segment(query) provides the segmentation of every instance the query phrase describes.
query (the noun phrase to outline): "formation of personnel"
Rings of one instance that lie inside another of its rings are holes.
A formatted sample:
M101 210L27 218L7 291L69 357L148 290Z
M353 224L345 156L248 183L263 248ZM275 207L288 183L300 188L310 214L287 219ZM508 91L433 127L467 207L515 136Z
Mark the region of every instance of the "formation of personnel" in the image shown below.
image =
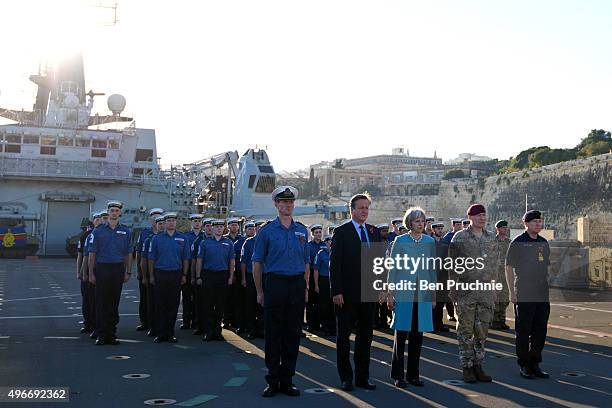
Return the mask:
M541 236L542 218L540 211L529 211L522 217L526 232L510 241L507 220L498 220L494 233L486 229L487 220L485 206L472 204L466 213L468 219L450 218L450 230L420 209L409 209L403 218L392 219L390 223L373 226L365 223L371 198L364 194L350 200L353 228L331 225L324 236L321 224L306 226L292 217L298 190L290 186L280 186L271 195L279 216L269 221L246 220L243 225L244 235L240 234L241 219L204 219L202 214L190 214L191 229L185 233L177 230L178 214L157 208L149 210L150 226L140 231L135 247L139 293L139 324L136 330L145 332L156 343L176 343L175 326L182 298L182 323L179 328L201 336L204 342L225 340L221 330L230 328L249 339L264 338L268 386L262 395L269 398L279 392L294 396L301 394L293 383L302 329L325 336L338 336L338 364L343 390L352 391L352 372L348 358L351 327L358 327L362 342L356 350L356 385L373 390L364 356L369 354L373 327L395 331L393 377L396 386L423 385L417 372L423 331L449 332L443 322L443 308L447 310L449 321L455 322L463 380L467 382L489 382L493 380L484 370L485 344L489 328L507 330L506 310L510 302L514 304L517 358L523 378L548 377L539 367L549 313L547 274L550 252L547 241ZM132 275L132 237L130 229L119 222L123 203L110 200L106 210L92 214L91 227L84 231L78 244L77 277L81 282L83 321L82 333L89 333L96 345L117 345L118 309L122 287ZM414 245L421 245L440 259L483 258L483 268L464 273L443 266L433 271L438 282L502 282L502 291L441 289L425 300L418 294L405 299L388 290L377 303L362 302L353 295L346 304L346 293L342 293L342 279L359 280L360 269L346 272L340 265L354 265L345 258L359 259L358 250L346 254L346 239L362 243L387 242L387 256L403 252L411 254ZM409 347L408 370L403 370L403 351L406 340Z

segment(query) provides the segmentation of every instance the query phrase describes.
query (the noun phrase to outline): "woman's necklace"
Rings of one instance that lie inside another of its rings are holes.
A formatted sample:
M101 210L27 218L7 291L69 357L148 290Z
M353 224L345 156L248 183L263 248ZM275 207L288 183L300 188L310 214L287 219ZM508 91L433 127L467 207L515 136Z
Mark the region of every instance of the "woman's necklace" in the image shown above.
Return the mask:
M417 239L412 236L412 232L408 232L410 233L408 234L412 240L416 243L420 243L422 239L423 235L424 234L420 234L419 238Z

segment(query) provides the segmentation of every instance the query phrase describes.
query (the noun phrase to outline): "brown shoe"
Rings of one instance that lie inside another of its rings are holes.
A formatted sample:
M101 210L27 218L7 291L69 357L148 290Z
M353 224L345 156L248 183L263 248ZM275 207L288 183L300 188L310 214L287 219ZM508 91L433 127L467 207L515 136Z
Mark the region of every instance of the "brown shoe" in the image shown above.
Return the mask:
M492 381L492 377L485 373L481 366L476 364L473 368L473 370L474 374L477 380L481 382L490 382Z
M476 383L477 381L474 371L472 367L463 367L463 381L466 383Z

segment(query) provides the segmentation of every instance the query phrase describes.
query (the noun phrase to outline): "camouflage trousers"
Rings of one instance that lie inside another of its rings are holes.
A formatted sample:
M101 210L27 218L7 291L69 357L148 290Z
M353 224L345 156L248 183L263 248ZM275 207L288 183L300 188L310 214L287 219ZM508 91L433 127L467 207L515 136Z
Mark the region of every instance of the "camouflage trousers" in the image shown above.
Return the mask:
M471 367L475 365L481 365L485 356L485 343L488 333L489 326L493 316L493 305L486 303L462 303L460 300L456 305L458 321L457 326L457 335L459 350L459 358L462 367Z
M496 325L505 324L506 320L506 312L509 302L496 302L494 308L494 312L491 324Z

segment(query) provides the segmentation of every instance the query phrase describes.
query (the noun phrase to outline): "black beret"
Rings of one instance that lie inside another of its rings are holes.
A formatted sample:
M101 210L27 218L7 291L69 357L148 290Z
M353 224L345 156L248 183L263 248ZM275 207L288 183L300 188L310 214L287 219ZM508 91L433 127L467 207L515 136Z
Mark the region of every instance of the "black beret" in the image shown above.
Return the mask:
M508 225L508 222L505 220L499 220L495 225L496 228L505 227L509 226Z
M541 219L541 212L537 210L532 210L528 211L524 214L523 219L524 222L529 222L535 219Z

